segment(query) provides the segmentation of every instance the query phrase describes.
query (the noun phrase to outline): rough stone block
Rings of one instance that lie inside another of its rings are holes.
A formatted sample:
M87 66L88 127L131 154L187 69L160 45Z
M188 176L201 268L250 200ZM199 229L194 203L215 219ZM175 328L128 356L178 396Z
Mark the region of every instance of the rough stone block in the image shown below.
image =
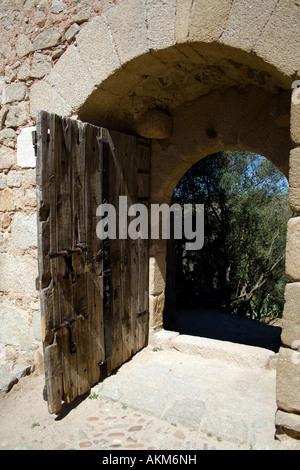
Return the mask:
M296 83L299 84L299 87L293 89L292 93L291 104L291 112L290 129L292 142L296 145L300 146L300 81L297 80Z
M164 293L155 296L153 295L149 295L149 302L150 322L150 326L155 328L162 324L162 318L164 310L165 304L165 297Z
M5 69L5 81L6 83L10 83L16 80L16 76L15 72L10 66L6 66Z
M41 318L41 314L39 310L34 312L33 311L32 325L33 335L36 340L42 342L42 331Z
M30 75L34 78L42 78L50 72L52 68L52 62L50 57L44 54L41 54L36 52L33 56L32 66Z
M25 96L26 96L27 88L25 84L21 83L14 83L6 85L5 86L2 95L2 104L6 104L11 103L16 101L20 101L24 100Z
M20 378L24 377L32 373L35 369L35 365L28 365L15 363L14 361L8 363L8 361L0 365L0 396L4 395L10 391L14 385L18 383Z
M8 128L1 131L0 132L0 144L3 144L9 147L10 147L12 142L16 142L17 137L16 132L12 129Z
M167 48L175 44L175 30L176 8L176 0L170 0L167 2L164 0L146 0L147 16L147 25L149 48L154 50Z
M7 187L6 178L7 178L5 174L4 173L0 173L0 189L3 189Z
M25 206L34 207L36 207L36 192L35 188L30 188L25 190L24 202Z
M91 16L92 8L88 6L89 7L85 7L80 10L73 16L73 20L77 23L80 24L84 22L89 20L90 16Z
M30 321L30 317L27 311L17 306L5 298L1 300L0 309L0 341L6 344L13 345L22 349L29 349L32 342L31 330Z
M21 103L11 106L9 109L5 119L5 126L13 128L17 128L21 126L26 125L27 121L27 115L25 102L21 102Z
M278 1L279 0L253 0L250 4L248 0L234 0L230 12L226 25L221 38L221 42L232 47L238 47L250 52L258 40L263 29L267 23Z
M41 50L49 48L56 46L59 42L61 38L61 36L60 32L57 28L53 27L48 29L47 29L39 34L35 39L33 42L33 49L34 51Z
M286 273L288 277L291 281L300 281L300 217L296 217L291 219L288 223L287 237L286 258Z
M271 64L275 65L282 72L289 76L293 76L295 72L300 69L300 55L294 53L300 49L299 23L300 17L299 5L295 2L283 0L279 0L257 43L254 48L254 52Z
M170 115L160 110L152 110L147 113L141 117L135 125L135 129L138 135L148 138L153 139L163 139L170 138L172 134L173 126L172 119Z
M175 37L177 43L183 43L188 40L189 30L189 24L190 20L189 13L193 4L193 0L177 0L176 11L176 18Z
M287 284L285 292L285 303L283 315L283 326L281 338L283 344L291 348L298 347L300 348L300 282Z
M9 110L9 107L7 106L3 106L1 107L0 108L0 130L3 129L5 121L6 118Z
M166 268L166 262L165 253L159 253L154 257L150 257L149 274L150 281L149 284L149 293L152 295L157 295L163 292L165 288Z
M80 55L86 66L89 70L95 82L99 84L120 67L119 59L115 49L111 32L104 17L94 17L80 32L77 37L77 44ZM100 43L102 47L98 47Z
M15 164L15 152L13 149L3 146L1 146L0 149L0 170L4 170L9 169Z
M18 80L25 81L29 79L31 71L30 70L30 63L29 59L26 59L23 63L18 72L18 74L17 76Z
M112 31L118 55L122 64L126 63L136 57L149 51L148 45L146 19L146 11L145 0L128 0L107 11L106 15Z
M31 41L30 40L26 35L22 34L18 37L15 48L17 54L19 58L23 57L27 55L33 50L33 46Z
M37 247L37 219L36 214L31 215L27 215L20 213L16 213L14 217L12 228L12 241L16 248L23 250Z
M190 42L199 41L210 42L219 39L222 33L231 8L232 1L226 0L213 0L209 2L206 0L198 0L193 3L190 12L189 37Z
M71 45L66 52L61 57L48 76L47 81L69 105L75 109L77 109L81 106L96 87L95 83L80 55L76 47Z
M277 435L284 433L294 438L300 439L300 415L298 415L290 413L283 412L282 410L277 410L275 421L275 424L277 428Z
M62 116L70 116L72 113L72 106L67 103L55 90L54 88L45 81L39 81L33 85L30 89L30 113L31 117L35 120L37 111L42 110L49 112L55 113Z
M80 26L76 23L74 23L66 30L65 35L65 36L68 42L70 42L74 39L76 35L79 31L80 30Z
M36 184L36 170L34 169L29 169L24 172L24 176L27 181L28 184L35 186Z
M7 186L10 187L20 187L22 184L22 173L18 171L14 170L13 170L9 172L7 176Z
M300 212L300 148L295 148L290 152L289 169L289 198L290 206L292 211L298 213Z
M37 260L30 255L16 256L10 253L2 253L0 259L0 270L1 274L0 281L0 291L14 293L20 295L36 296L36 290L35 281L38 275L38 269Z
M26 168L36 168L36 159L34 146L32 134L36 128L34 127L28 127L23 129L22 130L17 139L17 162L19 167Z
M16 203L13 190L9 188L6 188L1 191L0 192L0 211L6 212L9 211L14 211L16 208Z
M66 3L65 3L61 0L52 0L51 5L51 12L54 14L58 14L65 11L67 7Z
M296 413L300 414L300 396L299 392L300 386L300 368L299 353L290 349L284 348L280 348L277 366L276 384L277 398L277 404L279 409L291 413Z

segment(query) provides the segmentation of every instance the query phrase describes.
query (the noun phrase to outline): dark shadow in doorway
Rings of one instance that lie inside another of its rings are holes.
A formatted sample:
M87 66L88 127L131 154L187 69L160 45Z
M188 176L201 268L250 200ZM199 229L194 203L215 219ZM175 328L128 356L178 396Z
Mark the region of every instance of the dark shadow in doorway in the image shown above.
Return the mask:
M259 347L271 350L278 353L281 343L281 333L282 329L278 326L273 326L265 324L249 319L228 314L216 309L202 308L193 308L195 309L177 310L175 314L175 323L170 329L177 331L181 334L185 334L190 335L225 341Z

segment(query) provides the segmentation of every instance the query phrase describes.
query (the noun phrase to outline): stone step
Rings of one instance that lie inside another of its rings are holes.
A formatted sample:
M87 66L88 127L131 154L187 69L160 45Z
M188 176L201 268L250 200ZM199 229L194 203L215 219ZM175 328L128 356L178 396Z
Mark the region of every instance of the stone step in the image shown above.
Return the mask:
M268 349L223 341L200 337L187 335L182 335L176 332L165 330L163 329L151 335L151 343L154 347L166 349L172 349L188 354L199 355L206 359L219 360L226 363L241 366L253 368L259 368L271 370L276 369L278 354Z

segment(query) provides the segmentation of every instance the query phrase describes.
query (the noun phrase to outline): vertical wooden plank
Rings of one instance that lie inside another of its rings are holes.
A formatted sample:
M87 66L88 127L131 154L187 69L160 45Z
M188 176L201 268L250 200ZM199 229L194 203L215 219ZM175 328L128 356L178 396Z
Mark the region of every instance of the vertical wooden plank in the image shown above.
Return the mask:
M121 321L122 325L123 353L122 359L124 363L132 356L134 349L134 344L133 335L135 328L134 307L133 309L132 301L137 284L137 278L133 277L133 271L135 264L135 259L134 257L136 241L131 239L129 236L123 241L122 245L123 251L122 255L123 265L122 280L123 294L122 299L123 309ZM122 134L118 136L120 149L119 155L121 171L121 194L127 196L128 209L135 201L134 192L134 187L136 183L133 170L135 157L135 138ZM129 225L131 217L128 218Z
M134 240L129 239L130 272L128 274L130 278L130 283L131 287L130 292L130 319L131 323L129 332L131 344L131 355L137 353L138 323L137 315L139 311L139 291L141 287L139 275L139 251L140 239ZM130 163L129 172L127 169L126 184L131 204L139 203L138 196L138 186L137 169L138 157L137 138L131 138L130 147L128 153L128 157L130 157ZM123 170L126 171L126 166Z
M148 341L149 323L149 297L148 293L149 277L149 262L148 258L149 240L138 239L138 275L139 279L138 308L139 315L137 319L137 332L136 351L138 351L147 345ZM150 143L143 139L138 139L136 155L137 155L136 166L138 185L137 194L138 200L144 204L149 212L149 199L150 159ZM149 219L148 221L148 233L149 231Z
M107 361L111 359L112 355L112 326L111 311L112 303L111 260L111 242L109 234L102 242L103 276L103 308L104 330L105 352L105 360ZM110 204L110 181L109 177L110 171L110 155L108 143L102 140L101 147L101 171L102 175L101 188L101 204Z
M114 252L113 283L114 288L113 311L113 363L116 367L120 365L146 344L148 333L148 315L137 316L140 312L148 310L148 240L133 240L128 237L126 240L119 240L112 248ZM147 141L142 141L140 146L140 140L134 137L115 132L109 132L113 143L113 155L115 167L111 176L114 181L114 190L112 196L113 204L118 207L118 196L127 196L128 206L140 202L147 204L149 193L149 171L150 149ZM116 214L118 221L119 213Z
M48 120L48 134L47 138L49 143L49 151L48 160L46 159L43 164L47 167L50 161L52 166L51 179L51 184L53 181L53 192L47 199L50 206L50 248L49 252L56 252L58 249L57 215L56 208L58 194L57 187L57 159L55 154L56 150L56 124L57 118L54 114L50 114ZM57 286L59 285L59 275L58 260L55 259L50 260L52 279L52 296L53 316L51 317L51 325L48 326L52 329L52 328L61 323L61 318L59 304L59 295ZM48 374L51 378L52 385L54 385L56 381L58 366L56 367L53 361L53 357L60 361L61 379L61 397L60 408L64 395L63 371L62 354L59 342L57 342L57 336L54 335L53 343L56 347L49 351L51 359L51 364L48 371L46 371L46 377ZM49 183L45 182L44 189L45 191ZM59 401L57 398L57 407L59 407ZM45 357L46 361L48 356L46 353Z
M63 394L62 371L61 354L59 348L51 331L57 319L57 297L55 296L54 287L56 280L53 263L47 256L55 244L56 233L55 228L56 214L52 203L56 198L55 169L55 160L51 143L50 134L50 123L53 117L47 113L43 112L39 112L37 116L37 201L38 227L38 256L42 330L45 368L45 382L48 400L48 408L50 413L54 413L60 410Z
M45 344L46 335L48 340L50 318L53 314L51 307L46 305L47 299L46 293L52 280L51 275L50 260L45 257L50 249L50 232L51 234L49 217L50 213L50 206L47 201L52 197L53 191L53 178L50 182L49 178L53 169L52 161L49 161L47 166L43 164L43 155L48 159L49 146L48 139L48 114L40 112L37 117L37 157L36 178L37 186L36 190L37 202L38 238L38 254L39 282L41 302L42 331L44 344ZM47 186L48 180L50 184Z
M74 270L75 285L73 287L73 315L77 315L82 314L87 315L87 319L76 322L73 327L77 348L77 373L78 377L77 382L77 395L82 395L89 390L90 386L88 374L88 369L91 358L89 347L87 322L93 319L88 317L87 286L84 269L85 257L84 253L72 256L72 263ZM72 247L81 246L86 247L86 228L85 205L85 193L86 189L85 185L86 133L86 126L79 122L70 119L72 147L72 214L73 236Z
M73 211L73 203L72 199L73 193L73 159L74 129L70 120L61 119L56 115L52 131L53 135L56 163L57 186L56 215L57 244L56 251L73 248L74 240ZM62 355L64 394L63 398L68 404L76 398L77 394L78 377L77 370L77 356L72 356L70 352L70 334L68 328L64 328L57 333L57 341L61 349ZM59 300L59 309L60 323L66 320L74 318L73 290L73 286L71 278L67 268L65 256L57 258L58 263L58 283L57 288ZM73 330L75 336L75 324ZM71 260L73 264L73 258Z
M111 277L112 289L111 320L112 353L111 362L111 368L114 369L120 366L123 360L122 318L123 306L124 288L123 279L125 266L123 261L124 241L119 239L111 241L110 247L111 251L111 265L112 273ZM117 221L119 221L120 212L119 201L119 196L122 192L121 170L119 160L119 142L113 138L110 134L106 134L106 138L109 143L110 149L110 170L109 179L110 195L109 193L110 202L115 208Z
M85 258L85 274L87 290L88 319L85 325L88 339L84 340L88 343L88 374L91 387L99 381L100 373L99 365L105 361L104 321L103 318L103 270L102 241L97 237L96 228L98 221L96 215L97 208L101 203L101 129L89 125L85 127L85 181L84 185L85 215L85 223L87 254Z

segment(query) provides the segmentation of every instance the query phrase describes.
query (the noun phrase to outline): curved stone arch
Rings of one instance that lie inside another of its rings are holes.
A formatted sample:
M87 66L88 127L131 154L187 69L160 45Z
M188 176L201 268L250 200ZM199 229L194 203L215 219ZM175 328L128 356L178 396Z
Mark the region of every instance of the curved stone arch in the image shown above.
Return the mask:
M271 75L279 86L286 89L290 88L293 76L300 67L300 60L295 51L299 50L300 40L297 32L300 24L300 12L295 2L283 0L256 1L252 2L235 0L216 0L209 2L202 0L171 0L167 2L160 0L120 0L117 5L107 6L101 16L94 17L77 35L77 45L71 45L57 62L49 75L32 87L30 99L31 113L33 118L38 108L64 115L76 115L96 90L105 90L97 97L107 102L108 110L117 106L114 101L115 95L112 91L113 87L124 82L124 76L130 74L130 84L136 75L128 64L138 58L147 57L148 64L143 63L143 67L156 73L159 65L166 64L171 65L187 57L196 62L201 60L203 53L210 57L214 57L220 53L228 56L230 60L239 64L247 63L263 72ZM113 76L117 72L122 72L119 80L105 83L108 78ZM141 63L135 63L135 71L142 72ZM174 48L167 54L163 53L169 48Z

